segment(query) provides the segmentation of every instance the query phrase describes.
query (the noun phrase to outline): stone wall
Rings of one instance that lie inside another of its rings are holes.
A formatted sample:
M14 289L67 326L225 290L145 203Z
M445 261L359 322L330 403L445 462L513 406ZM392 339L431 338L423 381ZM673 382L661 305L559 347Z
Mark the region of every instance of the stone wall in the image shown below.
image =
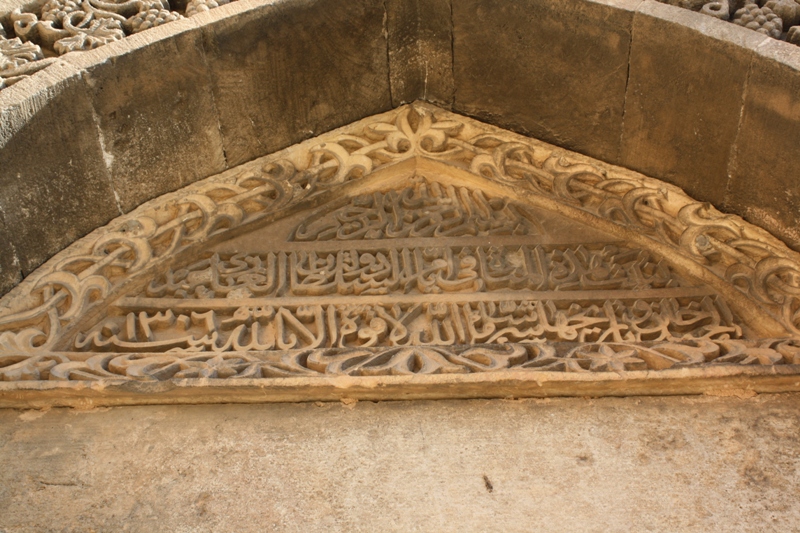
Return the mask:
M71 52L49 61L48 67L0 91L0 294L7 291L59 250L147 200L364 117L419 99L674 183L698 198L757 223L800 250L800 194L794 172L800 159L800 48L729 23L650 0L282 0L242 0L84 52ZM488 531L793 531L800 522L800 455L800 395L713 390L706 396L590 399L358 402L246 405L177 405L31 411L0 409L0 531ZM9 32L11 10L26 0L0 0L0 21Z
M796 249L800 246L797 168L800 152L800 48L717 19L648 0L549 2L528 1L501 3L475 0L454 3L454 110L674 183L691 195L766 228Z
M0 529L7 533L65 531L237 531L359 532L396 531L686 532L732 531L762 533L796 531L800 518L800 457L796 441L800 428L800 395L791 394L748 397L696 397L407 402L133 407L80 410L20 411L0 409Z
M798 189L795 178L800 137L800 48L730 23L649 0L488 1L400 0L353 2L338 0L243 0L130 36L92 51L67 53L39 72L0 92L0 292L4 292L69 243L148 199L320 133L411 100L422 99L681 186L691 195L768 229L796 249L800 248ZM5 11L21 2L5 0Z

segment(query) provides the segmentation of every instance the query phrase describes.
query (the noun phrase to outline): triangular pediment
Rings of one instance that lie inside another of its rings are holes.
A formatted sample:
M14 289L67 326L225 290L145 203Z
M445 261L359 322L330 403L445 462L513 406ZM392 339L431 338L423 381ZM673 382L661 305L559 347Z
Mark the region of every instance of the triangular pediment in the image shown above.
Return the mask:
M327 379L460 374L467 390L489 373L522 381L553 379L569 389L561 375L591 375L595 386L640 372L692 371L702 376L750 375L742 368L794 368L800 361L795 339L798 317L797 256L761 230L692 200L674 187L422 104L394 110L259 160L152 201L72 245L2 300L6 310L0 316L0 377L12 381L165 381L206 379L280 387L276 378ZM660 390L636 384L636 392ZM489 388L476 395L498 395Z

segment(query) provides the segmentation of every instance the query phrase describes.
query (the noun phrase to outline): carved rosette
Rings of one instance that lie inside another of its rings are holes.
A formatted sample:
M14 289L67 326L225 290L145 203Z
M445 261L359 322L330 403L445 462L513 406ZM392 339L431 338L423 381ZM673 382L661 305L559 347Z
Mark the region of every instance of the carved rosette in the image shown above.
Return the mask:
M2 300L0 318L0 381L100 381L249 380L426 375L519 375L592 375L603 381L638 372L687 372L687 380L728 368L782 367L781 375L799 370L800 268L797 254L759 228L693 200L675 187L422 104L380 115L153 200L82 239L44 265Z

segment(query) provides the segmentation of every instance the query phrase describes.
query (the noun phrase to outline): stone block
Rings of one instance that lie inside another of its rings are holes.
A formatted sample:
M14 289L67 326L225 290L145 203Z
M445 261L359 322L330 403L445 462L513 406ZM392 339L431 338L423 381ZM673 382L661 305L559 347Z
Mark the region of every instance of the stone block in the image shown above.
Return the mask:
M450 0L390 0L386 2L388 27L389 60L392 92L392 102L394 106L421 99L447 107L452 107L454 92L452 62L452 30L451 9Z
M204 57L202 34L193 21L185 20L132 36L93 51L68 54L65 59L83 69L90 96L99 120L106 160L123 211L129 211L145 201L226 169L218 118L209 84L209 73Z
M27 275L50 257L77 239L120 214L110 182L92 106L82 78L74 68L62 63L56 63L34 77L21 81L0 94L0 191L0 209L4 214L7 228L16 248L23 274Z
M800 250L800 156L800 49L793 45L769 39L758 51L759 60L754 62L747 84L741 125L731 163L731 180L725 204L726 208L767 229L796 249Z
M271 153L318 134L391 108L383 0L356 1L348 0L295 0L264 5L243 2L231 5L226 14L241 10L236 17L221 17L205 24L206 46L228 163L234 166L259 156ZM214 10L201 16L218 17Z
M498 2L494 0L461 0L453 2L455 110L605 161L616 162L623 114L630 35L636 1L600 2L581 0L522 0Z
M701 16L684 9L646 0L635 16L630 63L630 79L627 94L621 157L621 165L677 185L697 199L722 205L728 178L728 162L738 126L745 81L749 66L754 56L753 49L769 37L709 16Z
M2 216L0 216L0 296L6 293L19 283L22 278L19 261L15 247L11 239Z

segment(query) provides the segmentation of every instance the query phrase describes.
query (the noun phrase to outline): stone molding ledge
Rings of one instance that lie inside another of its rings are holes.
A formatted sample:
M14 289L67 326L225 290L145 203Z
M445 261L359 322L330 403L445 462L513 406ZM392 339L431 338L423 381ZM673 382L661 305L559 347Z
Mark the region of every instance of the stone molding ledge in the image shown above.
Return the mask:
M577 347L566 357L545 354L556 351L549 345L455 349L439 347L360 351L353 354L318 351L318 360L337 359L350 355L362 362L353 369L338 373L313 370L297 363L298 358L307 361L311 353L299 351L280 354L228 353L223 355L105 354L88 361L85 354L54 354L30 356L13 365L0 367L0 408L41 408L55 406L84 408L121 405L286 402L353 400L395 400L588 396L688 395L699 394L739 395L800 391L800 349L795 341L780 340L757 343L740 343L731 354L707 361L678 360L680 350L691 355L693 347L673 344L668 356L651 347L632 344L608 345L608 354ZM458 357L459 368L436 374L417 372L409 362L412 358ZM517 366L480 369L485 355L516 352ZM791 356L762 345L781 344L793 346ZM369 353L384 364L363 364L364 353ZM386 365L385 351L398 360ZM124 374L108 372L108 368L123 369ZM9 356L0 356L0 364L5 364ZM529 350L539 353L530 358ZM115 359L124 364L110 364Z
M111 380L98 382L82 381L25 381L14 383L0 382L0 407L38 409L57 406L86 409L101 406L232 403L251 403L366 400L370 401L493 398L532 398L570 396L598 397L611 396L693 395L700 394L747 397L755 394L800 391L798 366L777 367L719 367L712 369L684 369L653 371L631 371L622 375L612 372L589 374L511 371L493 374L376 376L364 377L307 377L301 378L221 380L207 378L175 379L167 381L137 381Z

